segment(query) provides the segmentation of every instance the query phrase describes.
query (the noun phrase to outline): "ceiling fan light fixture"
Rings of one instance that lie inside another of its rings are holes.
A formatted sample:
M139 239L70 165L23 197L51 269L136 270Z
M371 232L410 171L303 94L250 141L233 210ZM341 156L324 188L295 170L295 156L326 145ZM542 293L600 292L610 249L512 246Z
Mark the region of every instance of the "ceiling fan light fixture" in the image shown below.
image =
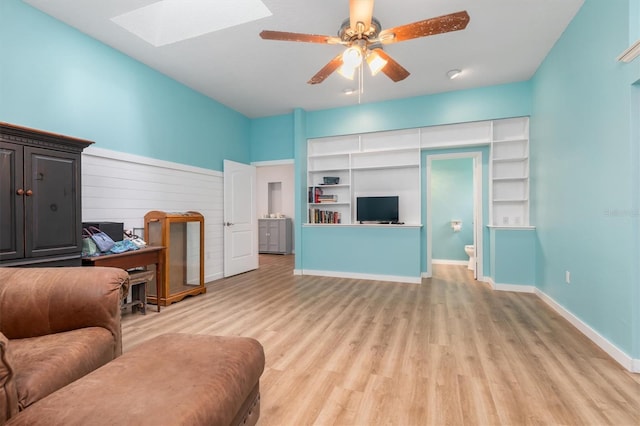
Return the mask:
M462 73L463 72L459 69L452 69L447 72L447 77L452 80L458 78Z
M359 47L352 46L347 49L343 52L342 58L343 58L344 67L351 68L355 70L362 62L362 53Z
M344 64L338 68L337 72L344 77L350 80L353 80L355 75L355 69L357 68L348 67Z
M372 76L374 76L380 72L386 65L388 61L380 56L376 51L370 51L366 58L367 63L370 69Z

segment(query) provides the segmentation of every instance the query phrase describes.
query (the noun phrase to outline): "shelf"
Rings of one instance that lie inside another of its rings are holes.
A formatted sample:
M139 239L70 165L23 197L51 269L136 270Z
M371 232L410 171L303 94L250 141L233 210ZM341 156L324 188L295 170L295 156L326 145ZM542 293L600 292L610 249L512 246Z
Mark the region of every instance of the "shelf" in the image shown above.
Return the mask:
M511 162L523 162L528 160L528 156L523 156L525 157L519 157L499 158L494 158L493 157L492 162L496 163Z
M528 179L528 177L499 177L497 178L496 178L491 179L495 182L500 182L519 181L527 181Z
M355 156L360 155L374 154L381 153L391 153L410 152L414 152L419 155L420 148L416 146L416 147L407 148L403 148L377 149L364 150L351 153Z
M346 188L350 187L350 184L318 184L316 185L310 185L310 186L322 188L339 188L341 187Z
M351 204L352 203L346 202L327 202L325 203L308 203L310 207L311 206L325 206L329 205L340 206L347 206Z
M349 170L349 168L335 168L333 169L320 169L308 170L308 173L319 173L334 172L338 173L339 172L348 172Z
M528 202L528 199L495 199L494 198L493 203L524 203Z
M409 165L401 165L379 166L370 166L356 167L352 167L352 170L356 171L357 170L382 170L397 169L418 168L420 164L411 164Z
M351 153L331 153L327 154L320 154L308 155L309 160L310 159L319 158L325 158L338 157L347 156Z
M421 224L412 223L408 224L370 224L348 223L333 224L329 223L305 223L302 225L306 227L323 226L327 226L350 227L364 227L377 228L390 227L398 229L418 228L422 228L424 226Z
M493 143L495 144L522 143L522 142L527 143L528 141L528 139L523 137L522 138L504 139L498 140L494 140Z

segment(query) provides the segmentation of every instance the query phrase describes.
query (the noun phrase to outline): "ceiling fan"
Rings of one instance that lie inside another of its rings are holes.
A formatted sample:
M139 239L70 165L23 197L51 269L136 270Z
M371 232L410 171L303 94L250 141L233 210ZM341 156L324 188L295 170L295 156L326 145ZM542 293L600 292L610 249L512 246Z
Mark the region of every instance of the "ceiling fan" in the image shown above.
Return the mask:
M373 15L374 0L350 0L349 4L350 8L349 18L343 22L338 32L338 36L331 36L264 30L259 34L262 39L327 44L338 44L346 46L346 50L335 57L308 81L309 85L321 83L336 70L345 77L352 79L356 69L366 60L373 75L381 71L395 82L405 79L410 73L383 50L383 45L407 40L465 29L470 19L467 11L462 11L391 28L383 30L380 23Z

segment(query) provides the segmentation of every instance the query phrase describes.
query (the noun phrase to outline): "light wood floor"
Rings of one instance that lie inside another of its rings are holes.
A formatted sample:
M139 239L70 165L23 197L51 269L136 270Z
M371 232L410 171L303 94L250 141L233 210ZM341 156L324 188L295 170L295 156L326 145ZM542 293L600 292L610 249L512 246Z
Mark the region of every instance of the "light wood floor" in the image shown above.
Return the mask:
M425 279L421 285L292 275L293 256L262 255L259 270L211 283L206 293L171 305L158 314L151 308L146 316L131 314L123 316L123 342L125 351L145 340L165 332L186 332L206 334L251 336L259 340L266 350L266 368L261 380L262 399L260 425L428 425L522 425L526 424L601 425L640 425L640 376L628 373L534 295L492 291L486 284L475 282L466 267L437 265L432 279Z

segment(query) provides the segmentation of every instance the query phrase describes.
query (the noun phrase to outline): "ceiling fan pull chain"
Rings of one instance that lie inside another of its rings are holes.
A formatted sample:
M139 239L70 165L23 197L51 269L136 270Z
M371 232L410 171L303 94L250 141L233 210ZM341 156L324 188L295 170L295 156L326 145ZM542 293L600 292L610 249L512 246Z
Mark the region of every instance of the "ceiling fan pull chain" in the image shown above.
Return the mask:
M363 92L363 66L362 64L359 68L358 79L358 104L361 104L361 96Z

